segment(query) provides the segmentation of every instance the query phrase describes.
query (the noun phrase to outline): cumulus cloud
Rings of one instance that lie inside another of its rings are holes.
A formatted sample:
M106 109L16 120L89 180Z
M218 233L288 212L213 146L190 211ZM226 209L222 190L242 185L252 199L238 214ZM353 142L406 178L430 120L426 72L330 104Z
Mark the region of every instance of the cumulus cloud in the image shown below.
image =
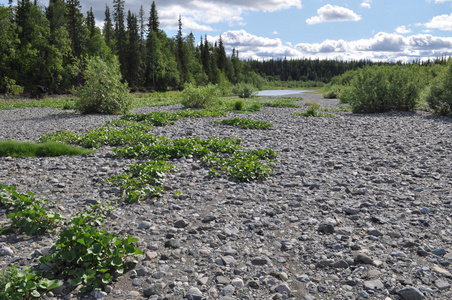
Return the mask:
M311 25L325 22L348 21L357 21L361 20L361 16L358 15L351 10L350 9L334 5L329 4L322 7L317 10L318 15L310 18L305 21Z
M256 36L244 30L235 30L233 31L228 31L222 34L222 40L229 56L232 52L233 47L237 50L241 59L253 59L260 60L286 58L290 59L300 58L350 60L357 60L362 59L376 61L411 61L417 59L435 58L443 55L452 56L452 37L436 37L429 34L421 34L409 36L403 36L399 34L382 32L375 34L372 38L349 41L340 39L336 40L326 40L320 43L299 43L294 46L287 42L283 43L279 38L271 38ZM208 36L208 40L213 43L219 39L219 36Z
M260 59L258 60L285 57L298 57L300 52L289 45L284 45L282 41L278 38L261 37L249 33L244 30L233 30L225 32L221 35L224 46L227 53L232 53L232 49L235 48L239 53L240 58L245 59ZM219 36L208 36L208 41L213 42L219 39Z
M452 0L436 0L433 2L437 3L441 3L452 2Z
M397 32L395 33L402 34L407 34L411 32L411 29L409 29L405 26L398 26L395 31Z
M160 27L163 29L178 29L178 18L181 14L184 30L192 30L211 31L215 30L213 24L220 23L226 23L230 25L243 25L243 15L249 11L259 11L272 12L292 8L302 9L301 0L249 0L245 1L241 0L155 0L160 20ZM87 11L91 6L98 21L104 21L105 2L94 0L80 0L83 12ZM148 18L151 1L144 1L131 0L125 2L125 11L129 10L137 14L142 4L146 15L145 18ZM112 0L107 2L112 12ZM48 1L41 0L41 4L47 5Z
M359 5L362 7L367 8L371 8L371 4L372 0L363 0L363 2Z
M425 24L425 27L431 29L438 29L444 31L452 31L452 13L449 15L442 15L433 17L431 21Z

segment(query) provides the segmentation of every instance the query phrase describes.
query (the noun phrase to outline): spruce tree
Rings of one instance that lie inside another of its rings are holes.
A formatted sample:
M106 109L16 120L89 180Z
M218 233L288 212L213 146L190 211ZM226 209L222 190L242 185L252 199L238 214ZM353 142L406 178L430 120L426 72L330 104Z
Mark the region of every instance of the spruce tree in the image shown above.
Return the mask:
M106 5L103 32L103 36L106 44L112 51L114 47L114 30L111 17L109 5Z
M124 75L127 71L127 55L126 51L127 43L127 38L124 23L125 16L124 15L124 0L113 0L114 12L115 29L116 47L115 52L118 56L120 64L121 72Z
M131 13L129 9L127 20L128 33L127 56L127 66L126 79L131 87L136 87L139 85L139 81L141 72L141 59L140 38L139 34L138 21L136 15Z
M66 17L68 21L68 27L67 27L71 41L72 54L75 58L79 58L81 56L83 49L85 36L84 19L83 15L80 11L81 7L79 0L67 0L66 4L67 6L67 12Z

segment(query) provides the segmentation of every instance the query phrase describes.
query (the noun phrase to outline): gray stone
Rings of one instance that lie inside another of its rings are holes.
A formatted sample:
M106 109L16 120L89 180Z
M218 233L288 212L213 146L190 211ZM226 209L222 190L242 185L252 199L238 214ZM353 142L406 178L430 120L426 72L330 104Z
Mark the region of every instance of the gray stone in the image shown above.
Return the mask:
M231 282L232 285L238 288L242 288L244 287L244 283L242 279L240 278L234 278Z
M163 290L163 285L159 283L157 283L150 286L144 290L144 294L147 296L161 295Z
M168 248L176 249L180 248L181 244L180 246L180 241L176 239L170 239L165 242L165 247Z
M221 290L220 295L223 296L233 296L233 295L235 291L235 287L231 285L229 285L227 286Z
M372 260L368 255L364 254L360 253L362 254L358 254L356 258L357 261L365 264L374 264L373 258Z
M383 283L379 280L371 280L369 281L364 281L364 288L367 290L380 290L384 288L384 287Z
M288 284L284 283L283 283L281 284L280 284L275 287L275 291L279 293L284 294L290 295L291 294L291 290Z
M348 265L347 261L343 260L340 260L336 262L331 265L332 267L337 268L343 268L345 269L349 267L349 263Z
M152 227L152 223L148 221L144 221L140 222L140 223L138 227L140 229L150 229L148 228Z
M203 294L199 289L195 287L191 287L187 292L185 296L186 299L191 300L201 300L203 296Z
M422 300L426 297L416 288L412 287L406 287L406 288L399 290L398 293L403 299L408 300Z
M188 226L189 224L188 222L183 219L181 219L179 220L174 223L174 227L177 228L184 228Z
M330 224L321 224L318 228L318 232L326 234L333 234L335 231L334 226Z
M222 275L216 277L216 281L219 285L220 284L226 285L230 283L231 281L230 279L224 276L220 276Z
M12 256L14 255L14 251L10 248L6 247L2 248L0 248L0 256Z
M436 281L435 279L435 283L434 281L436 287L440 290L446 290L450 288L451 286L448 282L442 279L437 279Z
M441 248L437 249L435 249L431 251L434 254L439 256L443 256L448 252L445 249Z
M251 263L254 265L261 266L266 265L270 263L268 258L256 257L251 260Z

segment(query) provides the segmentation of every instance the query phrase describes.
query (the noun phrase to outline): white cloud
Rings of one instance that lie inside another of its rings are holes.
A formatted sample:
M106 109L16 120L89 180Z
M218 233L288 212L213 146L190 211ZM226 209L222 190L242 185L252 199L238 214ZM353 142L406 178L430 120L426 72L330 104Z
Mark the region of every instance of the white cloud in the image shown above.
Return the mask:
M414 59L420 59L435 58L444 55L448 56L452 55L452 37L437 37L427 34L420 34L405 37L399 34L379 32L373 38L350 41L340 40L326 40L320 43L300 43L294 46L289 42L284 43L278 38L270 38L257 36L249 33L244 30L237 30L235 31L228 31L222 34L222 39L228 54L232 53L233 48L239 51L239 55L241 59L255 59L262 60L274 58L310 58L348 60L355 60L362 59L376 61L410 61ZM209 43L218 40L219 36L208 36Z
M322 7L317 10L318 15L310 18L305 21L311 25L325 22L346 21L357 21L361 20L361 16L358 15L351 10L350 9L334 5L329 4Z
M244 30L235 30L231 31L227 31L221 35L227 53L232 53L232 49L235 48L239 53L239 57L243 59L260 59L258 60L285 57L298 57L300 53L290 45L288 46L284 45L279 38L274 38L260 37L249 33ZM208 41L213 42L219 39L219 36L208 36Z
M436 0L433 2L437 3L441 3L452 2L452 0Z
M404 25L402 26L398 26L395 31L397 32L395 33L402 34L407 34L411 32L411 29L409 29L405 26Z
M431 21L425 24L426 29L427 28L434 29L438 29L444 31L452 31L452 13L449 15L442 15L433 17Z
M371 8L371 4L372 0L363 0L363 2L359 5L362 7L367 8Z
M216 29L211 25L218 23L226 23L230 25L243 25L243 17L246 12L253 11L259 11L272 12L292 8L302 9L301 0L196 0L155 0L160 22L161 29L178 29L178 18L181 14L184 30L189 30L212 31ZM85 12L92 6L95 15L100 21L104 19L105 2L96 0L80 0L82 7L82 11ZM145 17L147 22L151 1L129 0L125 2L125 11L130 10L137 14L142 4L146 15ZM113 12L112 0L108 1L111 13ZM46 4L47 6L48 1L40 0Z

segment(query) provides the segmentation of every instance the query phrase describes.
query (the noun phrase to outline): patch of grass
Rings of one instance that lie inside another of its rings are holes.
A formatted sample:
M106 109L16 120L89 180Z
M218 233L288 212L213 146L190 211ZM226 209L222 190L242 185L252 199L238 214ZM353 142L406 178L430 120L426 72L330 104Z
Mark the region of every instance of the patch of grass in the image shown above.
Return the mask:
M0 156L9 156L18 158L19 157L49 157L66 155L71 156L79 155L88 154L92 153L92 151L78 147L72 146L57 142L47 142L40 144L29 142L22 142L10 140L6 141L0 141Z
M293 115L309 117L333 117L333 114L327 114L319 113L318 110L315 109L311 107L307 109L306 112L302 113L298 112L294 113L291 114Z
M226 119L219 121L214 121L214 124L218 124L229 125L239 127L245 129L268 129L274 126L273 125L273 124L263 121L257 121L249 119L234 118L232 119Z

